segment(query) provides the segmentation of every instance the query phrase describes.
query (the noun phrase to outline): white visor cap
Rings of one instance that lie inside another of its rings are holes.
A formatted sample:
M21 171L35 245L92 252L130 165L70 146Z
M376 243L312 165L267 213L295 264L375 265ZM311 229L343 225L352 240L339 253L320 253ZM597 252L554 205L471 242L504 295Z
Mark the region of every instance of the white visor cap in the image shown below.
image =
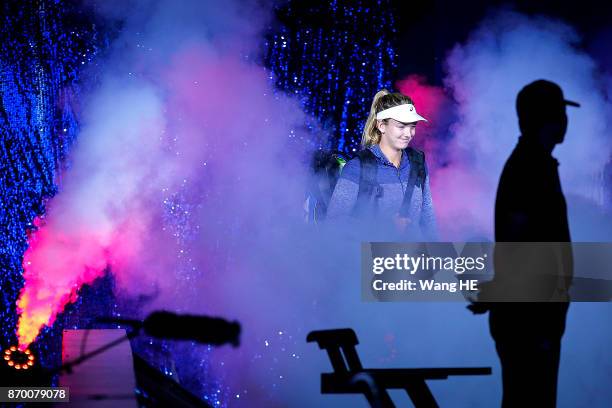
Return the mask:
M426 121L428 120L418 114L413 104L401 104L388 109L384 110L376 114L376 119L379 120L387 119L391 118L403 123L411 123L419 121Z

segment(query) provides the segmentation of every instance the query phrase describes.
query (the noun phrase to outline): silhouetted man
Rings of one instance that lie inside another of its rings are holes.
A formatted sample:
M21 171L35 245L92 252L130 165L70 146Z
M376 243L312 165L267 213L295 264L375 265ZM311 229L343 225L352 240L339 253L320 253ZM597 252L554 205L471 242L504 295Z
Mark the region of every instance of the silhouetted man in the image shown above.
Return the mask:
M518 94L516 105L521 133L518 143L505 165L499 182L495 211L495 242L523 242L531 244L516 245L497 244L495 258L495 278L498 294L513 302L490 303L490 328L502 366L503 392L502 407L552 407L556 406L557 380L561 339L564 332L569 299L567 292L571 283L572 273L571 249L568 244L532 244L537 243L570 242L566 204L558 174L558 162L551 154L555 146L563 142L567 127L566 105L579 106L576 102L565 101L561 88L552 82L539 80L525 86Z

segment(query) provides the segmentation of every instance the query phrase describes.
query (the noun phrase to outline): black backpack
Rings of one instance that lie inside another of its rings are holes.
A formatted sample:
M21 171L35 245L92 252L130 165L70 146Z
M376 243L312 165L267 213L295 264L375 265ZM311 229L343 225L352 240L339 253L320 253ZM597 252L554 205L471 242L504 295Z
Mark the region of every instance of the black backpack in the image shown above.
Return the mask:
M305 206L306 217L309 222L317 222L325 218L328 205L342 169L348 160L348 158L344 153L337 151L316 151L312 160L311 167L312 173L309 184Z

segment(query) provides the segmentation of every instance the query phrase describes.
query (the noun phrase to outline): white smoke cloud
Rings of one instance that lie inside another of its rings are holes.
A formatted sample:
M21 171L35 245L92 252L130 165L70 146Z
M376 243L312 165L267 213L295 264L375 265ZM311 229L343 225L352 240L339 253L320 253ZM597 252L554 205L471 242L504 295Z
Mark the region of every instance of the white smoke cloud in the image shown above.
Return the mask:
M577 195L598 204L602 202L601 173L610 156L610 104L606 94L605 84L596 61L580 48L581 37L573 28L562 22L542 16L530 17L510 11L501 11L487 18L470 36L467 42L456 46L448 56L446 85L451 89L458 106L459 121L453 126L456 160L468 165L481 186L476 188L483 194L477 204L465 199L457 201L468 211L470 206L476 205L481 215L476 221L490 232L497 179L504 163L515 144L520 133L515 108L516 96L522 87L536 79L547 79L560 84L567 99L581 102L582 108L568 107L569 124L565 142L556 148L554 154L561 163L559 170L564 190L568 195Z

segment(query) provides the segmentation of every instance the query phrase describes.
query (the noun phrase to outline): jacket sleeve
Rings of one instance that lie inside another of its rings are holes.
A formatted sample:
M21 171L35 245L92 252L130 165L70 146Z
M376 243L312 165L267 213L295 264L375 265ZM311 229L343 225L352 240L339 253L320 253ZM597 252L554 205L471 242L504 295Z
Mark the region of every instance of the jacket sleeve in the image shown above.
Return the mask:
M425 163L425 169L426 175L423 188L423 198L421 212L421 216L419 222L424 238L430 241L435 241L439 240L438 230L433 205L433 203L430 185L429 172Z
M351 216L356 203L359 189L360 166L359 159L356 158L349 161L344 167L333 192L327 211L327 219L337 219Z

